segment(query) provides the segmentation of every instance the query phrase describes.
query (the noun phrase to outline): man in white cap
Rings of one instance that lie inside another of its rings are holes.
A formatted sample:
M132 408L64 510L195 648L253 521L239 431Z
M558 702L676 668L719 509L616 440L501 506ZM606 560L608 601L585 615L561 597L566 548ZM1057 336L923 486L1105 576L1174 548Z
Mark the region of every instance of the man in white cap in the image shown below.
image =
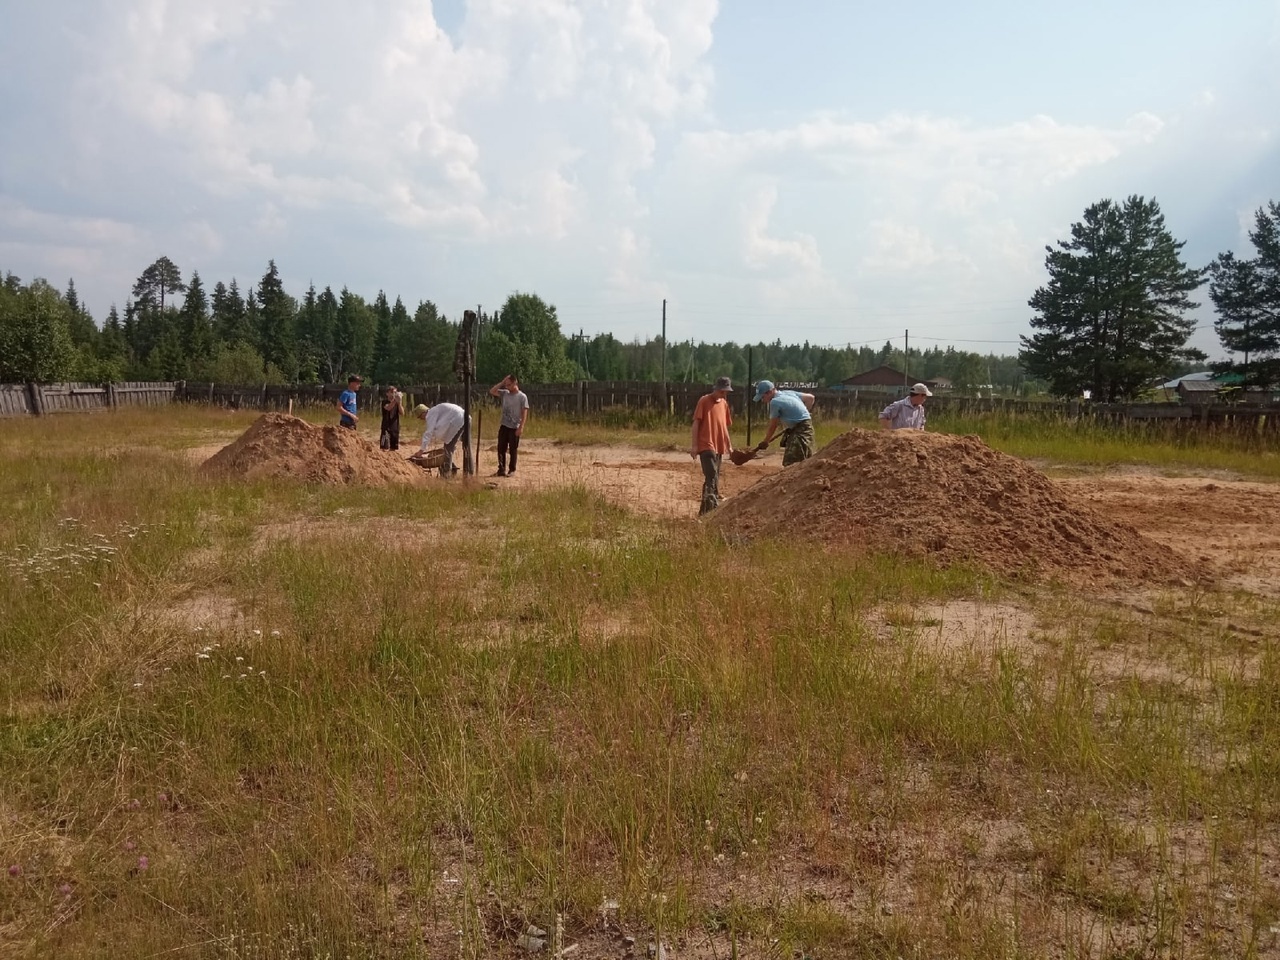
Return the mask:
M432 407L420 403L414 410L414 415L426 422L421 444L421 451L425 452L437 442L443 445L445 458L440 468L440 477L451 478L458 470L453 464L453 456L462 434L466 417L462 407L452 403L439 403Z
M910 429L923 431L925 427L925 414L924 403L926 398L933 395L924 383L916 383L911 387L907 396L888 405L881 413L879 419L881 429L888 430Z
M761 380L756 383L755 401L767 403L768 414L770 418L764 439L755 448L760 451L764 451L781 428L784 451L783 467L811 458L816 450L811 414L815 401L814 395L795 391L779 391L771 381Z
M733 390L730 377L722 376L715 381L712 392L700 398L694 412L691 435L690 457L699 458L704 475L704 482L701 499L700 516L716 509L719 503L718 482L723 455L733 453L730 432L732 418L727 395Z

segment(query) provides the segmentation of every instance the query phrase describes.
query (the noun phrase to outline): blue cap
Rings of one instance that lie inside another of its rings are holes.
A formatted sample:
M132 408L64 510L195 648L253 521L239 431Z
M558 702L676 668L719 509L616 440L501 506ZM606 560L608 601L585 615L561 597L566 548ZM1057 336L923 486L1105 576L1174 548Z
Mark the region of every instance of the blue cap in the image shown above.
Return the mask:
M771 381L765 380L759 380L756 385L755 395L754 399L758 402L768 393L775 389L774 385Z

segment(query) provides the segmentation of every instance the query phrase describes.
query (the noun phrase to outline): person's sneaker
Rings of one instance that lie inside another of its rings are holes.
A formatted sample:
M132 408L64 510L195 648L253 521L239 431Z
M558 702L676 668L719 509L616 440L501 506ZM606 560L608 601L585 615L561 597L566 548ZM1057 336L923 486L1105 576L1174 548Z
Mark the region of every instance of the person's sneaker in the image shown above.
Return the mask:
M499 477L506 477L507 473L502 470L497 470L492 476Z
M507 473L507 477L514 476L514 475L516 471L513 467L512 470L511 468Z

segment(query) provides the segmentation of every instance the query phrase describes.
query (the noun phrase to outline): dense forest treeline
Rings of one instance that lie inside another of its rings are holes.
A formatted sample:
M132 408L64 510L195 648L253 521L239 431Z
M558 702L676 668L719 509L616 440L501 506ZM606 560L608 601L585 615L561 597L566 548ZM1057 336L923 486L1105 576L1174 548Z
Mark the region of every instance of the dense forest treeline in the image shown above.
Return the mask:
M122 314L113 304L100 326L80 299L72 280L63 293L40 279L27 284L9 273L0 284L0 315L8 316L0 340L11 341L16 349L0 351L0 380L184 380L232 383L337 382L354 371L377 383L427 383L453 380L452 362L459 325L426 300L410 311L401 298L391 299L381 291L370 300L349 290L309 287L299 300L286 291L273 260L256 285L244 290L236 279L216 282L211 291L196 270L185 281L177 265L163 256L141 273ZM754 377L828 385L885 362L918 378L949 377L959 389L975 389L990 384L1007 393L1031 390L1016 357L980 354L939 347L904 354L901 345L836 347L777 342L759 344L672 342L666 348L666 372L668 380L703 382L724 374L746 381L750 346ZM556 382L577 379L658 381L663 376L662 338L625 342L609 334L564 337L555 307L534 294L512 294L496 313L482 314L477 361L479 380L495 382L511 370L530 382Z
M1115 400L1138 398L1159 381L1203 364L1206 355L1188 344L1196 326L1194 293L1206 283L1217 314L1214 327L1231 358L1214 366L1246 386L1280 386L1280 203L1258 208L1249 238L1256 254L1248 259L1226 252L1206 267L1189 266L1156 201L1133 195L1121 203L1104 200L1089 206L1067 240L1047 249L1048 282L1030 297L1030 328L1018 356L983 355L939 346L905 355L897 344L832 347L809 344L663 343L661 338L623 342L610 334L564 337L555 306L530 293L513 293L496 313L480 316L477 361L479 380L495 382L511 371L530 383L579 379L648 381L707 382L723 374L745 383L751 351L754 377L827 386L884 363L906 371L914 379L949 378L957 392L1038 393ZM26 284L10 273L0 281L0 381L196 380L228 383L333 382L357 372L373 383L429 383L450 380L458 326L428 300L409 307L380 291L371 301L347 288L309 287L299 300L285 290L274 260L255 285L243 290L235 279L208 287L196 270L186 279L173 261L163 256L141 272L121 315L113 304L100 326L79 298L73 280L63 292L38 279Z

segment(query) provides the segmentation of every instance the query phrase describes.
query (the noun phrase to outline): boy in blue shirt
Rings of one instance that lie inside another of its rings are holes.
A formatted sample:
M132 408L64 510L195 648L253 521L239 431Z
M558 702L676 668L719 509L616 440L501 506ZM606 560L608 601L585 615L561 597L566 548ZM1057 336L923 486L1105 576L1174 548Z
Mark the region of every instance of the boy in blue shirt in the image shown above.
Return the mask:
M768 403L769 422L765 437L755 448L760 451L765 450L781 426L784 450L783 467L808 459L815 453L815 440L810 412L815 402L815 395L790 391L779 391L769 380L761 380L756 384L755 401Z
M362 377L352 374L348 379L347 388L340 396L336 407L340 414L340 426L353 430L357 428L359 418L357 414L357 393L362 383Z

